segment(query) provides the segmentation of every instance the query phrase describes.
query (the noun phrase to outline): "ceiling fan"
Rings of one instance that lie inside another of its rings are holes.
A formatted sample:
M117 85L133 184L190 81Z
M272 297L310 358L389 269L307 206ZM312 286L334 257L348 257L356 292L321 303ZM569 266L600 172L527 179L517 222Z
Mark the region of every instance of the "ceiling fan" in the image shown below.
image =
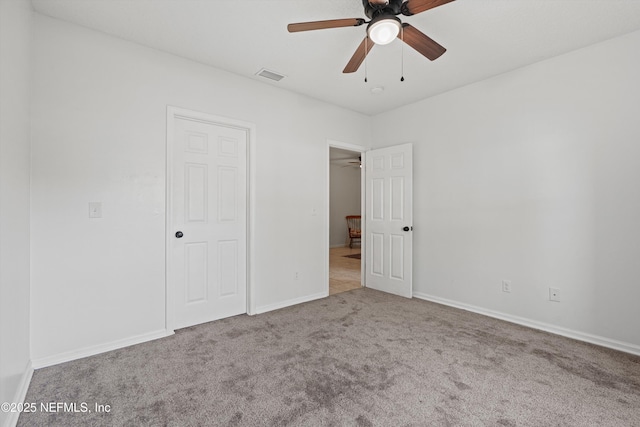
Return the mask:
M427 58L432 61L441 56L446 50L445 48L408 23L402 23L397 15L411 16L448 3L455 0L362 0L365 14L371 21L360 18L317 21L288 24L288 32L297 32L322 29L356 26L367 24L367 34L344 69L342 73L353 73L357 70L374 44L384 45L389 43L395 39L399 38Z
M346 160L350 160L342 167L349 167L362 168L362 163L361 156L358 156L357 161L355 158L352 160L348 159Z

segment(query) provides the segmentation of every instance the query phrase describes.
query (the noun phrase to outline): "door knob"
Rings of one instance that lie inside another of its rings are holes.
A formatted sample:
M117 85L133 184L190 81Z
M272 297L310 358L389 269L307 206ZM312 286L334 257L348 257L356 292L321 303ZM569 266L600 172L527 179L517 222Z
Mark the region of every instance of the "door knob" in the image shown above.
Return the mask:
M184 234L182 233L184 232L178 231L175 234L176 238L182 238Z
M410 231L410 227L409 226L405 226L404 228L403 226L403 231L408 232L406 231Z

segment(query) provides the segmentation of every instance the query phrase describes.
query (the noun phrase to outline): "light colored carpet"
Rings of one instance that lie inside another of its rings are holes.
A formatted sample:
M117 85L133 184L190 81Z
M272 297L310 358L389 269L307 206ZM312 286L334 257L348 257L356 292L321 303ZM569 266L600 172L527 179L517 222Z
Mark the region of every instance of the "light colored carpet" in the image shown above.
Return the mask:
M257 426L403 426L640 426L640 358L425 301L404 299L368 289L358 289L308 303L252 317L240 316L180 330L174 336L35 371L26 402L86 402L90 409L97 403L112 405L111 413L23 413L19 420L19 426L225 426L234 425Z

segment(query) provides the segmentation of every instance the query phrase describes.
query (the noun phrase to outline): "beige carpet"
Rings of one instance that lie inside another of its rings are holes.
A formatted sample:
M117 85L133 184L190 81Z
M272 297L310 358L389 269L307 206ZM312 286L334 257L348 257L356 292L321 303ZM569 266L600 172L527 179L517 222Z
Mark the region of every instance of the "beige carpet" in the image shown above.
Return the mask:
M90 410L97 404L112 406L109 413L86 412L22 413L19 426L375 426L640 426L640 358L421 300L410 300L367 289L358 289L308 303L252 317L240 316L180 330L175 336L35 371L26 402L48 402L85 403Z

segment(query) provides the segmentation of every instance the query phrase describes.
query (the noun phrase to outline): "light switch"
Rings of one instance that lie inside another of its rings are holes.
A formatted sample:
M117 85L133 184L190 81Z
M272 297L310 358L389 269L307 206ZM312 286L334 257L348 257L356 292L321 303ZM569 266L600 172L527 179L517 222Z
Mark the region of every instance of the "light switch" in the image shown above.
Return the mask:
M102 216L102 207L101 202L89 202L89 218L101 218Z

